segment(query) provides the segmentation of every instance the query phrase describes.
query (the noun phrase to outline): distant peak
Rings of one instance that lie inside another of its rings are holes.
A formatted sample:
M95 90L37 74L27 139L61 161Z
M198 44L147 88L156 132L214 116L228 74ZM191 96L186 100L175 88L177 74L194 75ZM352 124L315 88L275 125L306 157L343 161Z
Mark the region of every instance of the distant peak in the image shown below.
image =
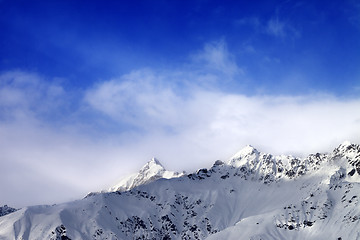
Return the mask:
M152 158L151 159L151 160L146 163L140 170L140 172L149 171L149 169L151 169L155 171L162 171L164 170L165 172L165 169L158 159L154 157Z
M225 164L224 163L224 162L220 160L216 160L214 164L212 165L217 166Z
M259 153L257 149L250 145L247 145L239 151L234 155L231 157L228 163L230 165L238 167L239 166L246 163L249 159L250 158L256 158Z
M355 144L349 141L345 141L339 145L335 150L345 150L351 148L353 147L351 146L355 146L358 144Z
M247 155L251 155L255 153L258 153L258 150L256 149L251 145L247 145L244 147L233 156L232 158L239 158Z
M110 192L117 191L126 191L138 186L155 181L156 180L162 178L169 179L179 177L185 174L185 172L181 173L174 172L170 171L168 171L165 169L157 158L153 157L140 169L138 173L130 175L129 177L125 178L118 183L118 184L114 186L109 189Z
M342 147L346 147L352 145L353 145L353 143L347 140L345 141L339 145L339 147L344 146Z
M257 150L251 145L249 144L245 146L242 150L252 150L250 151L255 150Z
M360 153L360 145L358 144L353 143L349 141L344 141L343 143L338 146L338 147L334 149L333 153L337 155L339 154L343 154L347 153L354 152Z
M148 163L159 165L161 165L162 167L162 165L159 160L155 157L151 158L151 159Z

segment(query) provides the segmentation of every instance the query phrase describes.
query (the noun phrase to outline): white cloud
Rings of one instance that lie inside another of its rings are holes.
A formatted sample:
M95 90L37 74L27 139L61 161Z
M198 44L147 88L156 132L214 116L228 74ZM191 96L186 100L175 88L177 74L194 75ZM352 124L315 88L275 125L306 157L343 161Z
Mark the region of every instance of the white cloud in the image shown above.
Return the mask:
M234 56L229 52L225 41L222 38L222 40L209 43L205 45L204 49L197 54L193 55L193 60L197 65L196 66L202 70L207 72L211 73L215 71L224 75L224 77L232 79L235 75L244 74L244 70L237 65L234 59Z
M182 69L173 71L169 70L157 71L149 69L137 70L125 75L99 84L88 90L85 95L85 101L96 110L104 113L116 120L126 122L141 128L156 128L159 126L164 126L173 128L175 121L177 126L184 126L189 121L187 117L190 113L186 112L187 106L195 96L194 92L219 88L226 82L232 81L234 77L240 78L243 74L243 70L235 62L233 57L228 50L224 40L206 44L203 50L191 56L192 62L188 64Z
M230 94L225 92L200 88L196 84L187 86L185 97L176 92L175 88L169 86L163 87L162 81L171 80L171 75L155 76L151 73L151 80L144 85L158 84L159 88L149 87L144 91L133 91L144 87L143 74L132 74L131 82L132 90L126 92L132 96L127 96L127 100L131 99L132 107L127 106L125 112L123 105L129 102L113 96L122 96L123 86L129 86L128 81L108 81L88 92L87 98L93 107L120 122L126 121L144 130L141 141L136 143L138 147L145 146L143 152L151 152L148 148L159 149L153 153L164 155L164 160L175 161L168 164L176 168L184 168L189 164L185 159L192 159L204 163L212 158L225 158L242 146L250 143L262 150L278 154L285 153L291 153L306 154L317 151L327 151L343 141L348 139L360 143L360 113L353 110L360 107L360 99L342 100L330 95L279 96L263 95L247 96L243 94ZM182 153L172 157L177 148L183 149ZM104 89L108 84L112 86L107 93ZM149 109L156 109L158 114L153 114ZM107 111L108 107L98 107L111 105L111 111ZM133 117L130 122L125 113Z
M177 110L172 107L181 104L179 95L175 94L174 89L164 81L163 76L156 76L155 73L149 70L142 71L135 71L119 78L104 82L89 90L85 96L85 100L94 108L110 116L116 120L127 122L142 128L146 117L146 126L150 126L154 127L153 122L165 125L168 121L172 122L176 121ZM162 101L166 98L166 102Z
M7 72L0 75L0 108L2 108L2 117L9 119L26 118L28 119L34 115L46 115L52 112L66 101L64 94L65 94L64 90L60 84L55 81L51 82L48 82L39 75L32 73L27 73L19 71L10 71L12 72Z
M88 191L101 189L112 183L118 178L139 168L151 157L157 156L168 169L182 171L209 166L217 159L225 160L246 144L252 144L260 150L276 154L293 153L306 154L317 151L329 151L344 140L360 143L360 99L342 99L323 94L298 96L248 95L241 93L229 93L218 88L223 76L223 71L233 73L235 69L239 69L230 56L225 46L213 44L198 55L203 62L194 62L184 68L173 71L169 69L160 71L148 69L135 71L111 80L100 82L81 93L82 102L71 102L71 105L80 106L67 109L64 116L56 119L42 116L51 113L61 115L69 100L76 100L58 84L50 83L37 75L21 72L2 74L0 78L0 114L0 159L3 171L0 177L0 202L17 205L59 202L84 195ZM209 74L205 71L199 71L204 62L219 66L219 72ZM27 195L27 200L21 200L18 196L19 192ZM228 70L225 62L233 67ZM30 83L24 84L23 79L27 79Z

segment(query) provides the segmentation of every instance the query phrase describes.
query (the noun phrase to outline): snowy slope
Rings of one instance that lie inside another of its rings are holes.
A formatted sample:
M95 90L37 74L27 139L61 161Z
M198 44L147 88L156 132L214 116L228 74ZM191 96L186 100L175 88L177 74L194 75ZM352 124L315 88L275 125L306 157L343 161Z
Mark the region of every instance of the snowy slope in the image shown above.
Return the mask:
M218 161L209 169L201 169L194 173L180 177L168 179L163 178L135 187L128 191L119 191L94 194L81 200L52 206L36 206L25 208L0 218L0 239L341 239L360 239L360 145L345 142L328 154L313 154L303 159L290 156L274 156L262 153L249 145L237 153L226 163Z

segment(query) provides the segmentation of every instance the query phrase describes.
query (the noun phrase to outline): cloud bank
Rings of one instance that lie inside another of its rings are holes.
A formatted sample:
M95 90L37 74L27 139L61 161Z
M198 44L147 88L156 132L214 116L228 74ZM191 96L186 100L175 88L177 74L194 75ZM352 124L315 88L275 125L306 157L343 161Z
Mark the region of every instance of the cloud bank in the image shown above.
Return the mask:
M177 94L176 89L169 87L152 88L152 81L158 82L169 77L155 77L146 79L142 76L148 73L135 72L129 80L120 79L107 81L88 91L85 99L94 109L116 121L125 121L135 126L151 136L159 135L190 140L194 144L209 146L211 150L221 142L225 145L221 147L236 150L240 145L249 144L262 147L269 151L277 153L296 153L328 150L336 144L347 139L359 142L360 115L356 110L360 105L359 99L340 99L331 95L323 94L296 96L280 96L262 95L248 96L244 94L237 94L199 88L198 86L189 87L185 96ZM186 145L186 141L179 146Z
M200 167L209 166L217 159L225 160L246 144L251 144L262 151L278 154L289 154L304 155L317 151L329 151L343 141L349 140L360 144L360 98L345 99L322 93L293 96L285 93L281 95L250 95L242 88L229 90L223 86L229 81L246 79L246 71L235 62L224 41L208 43L203 50L191 56L191 61L176 69L139 69L119 77L99 82L80 91L69 91L61 80L45 78L39 74L17 71L3 73L0 77L0 156L3 172L0 176L0 203L20 206L34 204L58 202L81 197L88 192L106 188L124 175L135 171L154 155L169 169L193 171ZM29 196L27 201L18 199L22 194Z

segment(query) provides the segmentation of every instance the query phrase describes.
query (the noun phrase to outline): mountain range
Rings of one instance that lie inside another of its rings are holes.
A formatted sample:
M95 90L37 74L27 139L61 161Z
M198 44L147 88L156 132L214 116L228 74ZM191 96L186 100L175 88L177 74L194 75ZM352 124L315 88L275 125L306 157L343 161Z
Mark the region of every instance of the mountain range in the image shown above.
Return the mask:
M55 205L46 205L26 207L0 217L0 239L52 239L165 239L249 239L253 240L272 239L360 239L360 145L345 141L329 153L319 153L311 154L304 158L283 155L277 156L261 152L249 145L239 151L226 162L218 160L209 168L200 169L190 174L167 171L157 159L153 158L137 173L126 178L106 191L89 193L84 199Z

